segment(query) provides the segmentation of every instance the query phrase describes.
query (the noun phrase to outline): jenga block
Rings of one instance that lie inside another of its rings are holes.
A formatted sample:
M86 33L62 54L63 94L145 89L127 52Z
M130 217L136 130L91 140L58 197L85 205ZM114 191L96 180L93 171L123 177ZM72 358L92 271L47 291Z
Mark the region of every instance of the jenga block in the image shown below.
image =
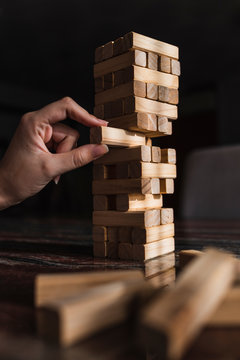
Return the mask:
M154 70L158 70L158 55L154 53L150 52L148 52L148 58L147 67L150 69Z
M125 35L124 34L124 39L126 46L126 48L130 49L141 49L145 51L148 51L156 53L161 55L165 55L171 57L175 59L178 59L179 54L178 53L178 47L151 38L134 32L131 32Z
M109 241L107 244L108 250L108 258L113 259L117 259L118 257L118 242L112 241L114 242Z
M144 132L145 133L152 132L152 131L156 133L157 135L157 117L155 114L151 114L135 112L134 113L111 119L108 119L110 126L124 129L132 131Z
M180 67L180 62L174 59L171 59L171 73L175 75L180 76L181 72Z
M133 212L105 211L93 211L93 225L118 226L141 226L146 227L157 226L161 224L161 220L165 221L164 223L169 220L169 216L167 219L167 214L165 210L170 210L166 209L157 210L153 209L155 210L150 210Z
M158 86L155 84L148 83L146 84L147 88L147 93L146 95L148 99L157 100L158 100Z
M153 132L149 131L145 132L145 134L148 138L152 138L165 136L172 135L172 122L170 121L168 121L167 125L166 123L167 128L167 132L165 129L165 125L163 126L163 130L160 125L159 129L162 130L164 131L157 131Z
M110 102L104 104L104 119L109 119L107 118L115 117L123 115L123 111L124 111L123 107L123 103L122 99L120 99Z
M134 80L135 81L128 82L111 89L102 92L95 95L95 105L102 104L114 101L127 96L133 96L133 95L141 97L145 97L146 95L146 84L142 82Z
M119 162L121 163L116 164L116 178L119 179L127 179L129 177L128 164L129 163Z
M105 60L110 58L113 57L113 41L111 41L109 42L103 46L102 55L102 60Z
M175 253L173 252L150 260L144 264L144 270L145 278L148 279L153 277L156 275L164 272L175 267ZM159 240L161 239L157 239L155 240ZM150 228L153 229L155 228Z
M107 235L108 241L113 242L118 242L118 229L120 228L113 226L114 227L110 226L112 227L107 227Z
M160 181L157 177L152 179L126 179L104 180L97 180L92 182L92 190L93 194L106 195L110 195L131 193L150 194L160 194Z
M136 146L145 145L146 141L146 140L145 136L141 134L137 134L133 132L127 131L126 130L101 126L103 127L94 127L90 129L90 142L92 143L99 144L103 144L119 146Z
M96 242L106 242L108 240L107 237L107 228L104 226L93 226L93 241Z
M132 178L167 178L171 179L172 178L176 178L176 165L172 164L156 163L149 163L136 161L134 162L130 162L129 165L129 176Z
M158 131L161 132L165 133L169 131L169 125L168 127L169 122L167 117L160 117L159 115L158 120Z
M152 147L152 139L150 137L146 137L146 145Z
M121 38L116 39L113 44L113 56L116 56L121 54L125 52L126 50L123 37L119 37Z
M159 96L158 97L159 101L164 102L169 102L169 88L164 86L160 86L158 87L159 89L159 94L158 94Z
M163 208L161 209L160 210L160 224L164 225L165 224L170 224L174 222L174 213L172 208Z
M169 269L166 271L159 274L148 279L147 280L152 286L158 289L160 289L164 287L172 285L175 282L176 278L176 271L174 267L170 269Z
M105 195L97 195L93 196L93 209L97 211L105 211L110 210L109 207L108 201L108 197Z
M103 61L103 46L99 46L101 47L97 47L95 50L95 63L99 63L99 62Z
M146 228L134 227L132 233L132 242L135 244L144 244L153 242L167 238L172 237L174 237L175 233L174 225L173 223L169 223L169 224Z
M108 178L107 173L107 166L100 164L96 165L94 165L93 168L93 179L96 180L101 180L106 179Z
M161 151L160 147L154 146L152 146L152 162L159 163L161 162Z
M119 242L126 243L131 243L132 237L132 227L131 227L121 226L123 227L119 227L118 234L118 238Z
M183 250L179 251L179 265L181 269L185 267L187 265L193 260L195 260L195 259L205 253L201 252L203 251L193 250L195 249L191 249L189 250Z
M146 52L138 50L134 50L134 54L135 58L134 64L138 66L146 67L147 65L147 56Z
M48 341L55 342L63 347L72 345L74 343L92 336L98 332L102 332L104 329L118 325L128 321L132 314L132 306L137 307L139 298L146 296L153 291L151 285L143 281L134 282L129 281L127 282L118 282L102 285L92 288L87 289L83 292L79 292L71 296L60 299L56 299L38 309L37 316L37 328L39 336Z
M169 95L168 102L171 104L177 105L179 102L179 94L177 89L169 89Z
M104 82L103 77L99 77L95 79L95 93L98 93L103 91L104 89Z
M159 71L167 73L170 73L171 71L171 59L168 57L164 56L160 56L159 59Z
M130 243L124 243L120 242L118 246L118 254L120 259L127 260L132 260L133 258L133 245Z
M160 179L160 190L161 194L173 194L174 192L174 180L172 179Z
M102 119L104 119L104 105L100 104L102 105L98 105L94 107L94 114L97 118Z
M144 309L142 320L142 325L147 345L153 349L164 358L175 359L181 358L190 344L191 344L211 315L219 305L228 291L235 277L236 271L234 259L230 255L222 253L216 250L210 250L205 254L194 261L181 273L175 286L166 291L164 295L156 296L152 302Z
M134 260L143 261L147 260L163 255L173 252L175 248L174 243L174 238L170 237L172 238L166 238L162 240L156 241L151 243L143 244L133 244L133 258Z
M179 78L175 75L165 73L154 70L147 68L142 68L137 66L133 66L134 70L134 79L137 80L142 81L146 83L153 83L157 85L163 86L171 88L178 89L179 85Z
M95 241L93 243L93 251L94 257L106 257L108 256L107 249L107 242L103 242Z
M174 149L170 149L171 148L167 149L161 149L161 162L165 163L176 164L176 150Z
M134 80L134 70L133 66L130 66L130 67L116 71L115 73L114 71L114 86L117 87L121 85L126 83L131 82Z
M116 196L116 210L119 211L135 211L151 209L158 209L162 207L163 203L162 196L160 195L156 195L148 194L144 195L140 194L119 194L117 195Z
M141 145L141 146L119 149L112 149L106 154L102 157L94 161L94 164L116 164L121 162L132 161L136 160L150 162L151 160L151 149L150 147L145 145Z
M109 73L105 75L104 75L103 79L104 78L103 82L104 84L104 90L111 89L113 88L114 84L114 82L113 73ZM95 105L99 104L96 101L95 100ZM111 101L110 99L109 101Z
M36 276L34 286L34 295L35 297L34 302L37 307L50 302L51 300L66 297L66 293L69 297L70 296L79 291L81 291L87 288L118 281L139 280L143 280L144 276L142 271L138 270L119 270L109 271L105 271L76 273L40 274Z

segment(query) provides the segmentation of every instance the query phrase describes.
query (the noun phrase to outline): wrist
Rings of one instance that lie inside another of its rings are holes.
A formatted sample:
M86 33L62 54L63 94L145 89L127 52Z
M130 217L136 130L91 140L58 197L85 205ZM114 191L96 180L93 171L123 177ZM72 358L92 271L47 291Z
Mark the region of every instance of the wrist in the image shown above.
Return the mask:
M8 181L6 177L4 175L4 171L3 171L0 166L0 210L3 210L17 203L15 202L14 201L12 195L11 197L11 192L9 189Z

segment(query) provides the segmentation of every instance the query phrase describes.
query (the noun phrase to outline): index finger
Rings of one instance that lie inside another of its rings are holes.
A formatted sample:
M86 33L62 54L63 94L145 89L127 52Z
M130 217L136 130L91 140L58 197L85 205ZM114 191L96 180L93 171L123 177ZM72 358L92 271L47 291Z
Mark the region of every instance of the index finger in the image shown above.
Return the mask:
M66 97L58 101L52 103L44 107L36 112L38 114L43 118L50 124L54 124L67 118L69 118L89 127L100 126L107 126L108 122L101 119L96 118L95 116L90 114L73 100L69 97Z

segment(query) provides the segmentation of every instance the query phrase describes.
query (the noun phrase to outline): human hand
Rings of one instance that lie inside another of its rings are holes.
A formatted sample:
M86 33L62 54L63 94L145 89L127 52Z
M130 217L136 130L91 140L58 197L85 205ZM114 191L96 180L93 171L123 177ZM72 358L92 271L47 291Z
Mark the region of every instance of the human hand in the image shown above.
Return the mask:
M57 183L61 174L80 167L98 158L109 151L106 145L87 144L76 148L79 135L77 131L59 122L67 118L69 118L90 127L97 126L107 126L107 122L96 118L95 116L91 115L70 98L66 97L61 100L50 104L37 111L28 113L23 116L8 148L3 158L0 163L0 210L18 203L42 190L52 179ZM55 153L49 151L53 149Z

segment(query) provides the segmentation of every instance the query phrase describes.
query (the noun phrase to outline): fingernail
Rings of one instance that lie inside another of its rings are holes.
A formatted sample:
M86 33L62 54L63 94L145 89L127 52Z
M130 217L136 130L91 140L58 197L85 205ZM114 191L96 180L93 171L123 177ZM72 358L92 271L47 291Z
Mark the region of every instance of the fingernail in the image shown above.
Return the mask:
M93 150L93 155L94 159L96 159L101 156L107 153L108 151L109 153L109 149L107 145L105 144L101 144L103 145L96 145Z
M60 176L56 176L53 180L54 180L55 184L58 185L60 178Z
M100 123L106 126L110 123L109 122L101 119L97 119Z

